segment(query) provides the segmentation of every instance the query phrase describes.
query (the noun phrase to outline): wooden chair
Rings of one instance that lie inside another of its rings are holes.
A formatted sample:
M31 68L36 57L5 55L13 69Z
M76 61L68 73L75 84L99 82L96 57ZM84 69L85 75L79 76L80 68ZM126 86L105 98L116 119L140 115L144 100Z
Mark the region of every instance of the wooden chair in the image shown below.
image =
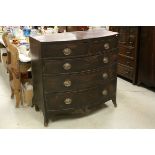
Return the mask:
M6 47L0 42L0 62L2 62L2 55L1 50Z
M7 49L8 46L10 43L8 35L8 32L4 32L2 35L2 39L4 43L6 49ZM3 53L3 55L4 61L2 61L6 64L4 64L6 68L8 74L8 60L9 62L8 58L8 54L7 50L6 51L6 53Z
M19 53L17 48L18 47L13 44L9 44L7 48L8 52L8 69L10 77L11 96L11 98L16 97L16 107L19 107L20 101L22 104L22 86L21 88L22 80L23 80L21 75L24 73L26 73L31 66L31 64L29 63L21 63L19 60Z
M8 41L8 32L4 32L2 35L2 39L4 43L5 47L7 47L9 42Z

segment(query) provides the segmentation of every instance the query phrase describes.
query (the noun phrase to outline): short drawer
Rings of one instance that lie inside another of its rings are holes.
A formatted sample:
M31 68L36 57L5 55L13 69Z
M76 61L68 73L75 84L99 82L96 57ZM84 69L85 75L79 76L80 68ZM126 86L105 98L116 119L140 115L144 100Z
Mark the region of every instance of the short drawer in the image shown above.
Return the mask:
M118 64L117 71L118 75L120 75L127 78L132 80L133 78L133 69L127 67L120 64Z
M91 42L90 49L91 53L95 52L96 53L103 53L103 52L117 48L118 44L118 37L116 36L114 37L109 37L102 39L97 39Z
M44 89L45 93L54 92L58 92L73 91L77 90L76 91L90 88L107 82L112 79L116 78L116 64L114 64L114 65L93 71L85 72L78 74L80 73L70 74L65 74L54 76L45 76L43 77Z
M119 49L119 54L125 55L133 58L135 57L135 48L126 46L121 46L120 44Z
M48 111L49 110L61 110L66 109L64 110L84 107L91 105L93 105L104 102L110 99L114 94L116 90L116 80L113 81L109 81L111 82L104 84L106 85L101 85L97 87L86 90L81 91L77 92L56 93L52 93L48 94L45 95L45 99Z
M89 43L87 42L70 42L64 43L60 42L62 43L56 42L58 43L51 44L47 44L43 45L42 57L45 58L50 58L50 57L52 58L71 57L79 56L88 55L89 51Z
M82 58L68 59L47 60L43 60L43 74L53 74L66 73L79 72L84 71L91 70L106 66L113 63L117 61L117 51L112 51L114 52L105 52L104 54L100 55L91 56Z
M129 67L134 67L134 59L132 58L121 55L119 55L118 58L118 62L121 64L125 65Z

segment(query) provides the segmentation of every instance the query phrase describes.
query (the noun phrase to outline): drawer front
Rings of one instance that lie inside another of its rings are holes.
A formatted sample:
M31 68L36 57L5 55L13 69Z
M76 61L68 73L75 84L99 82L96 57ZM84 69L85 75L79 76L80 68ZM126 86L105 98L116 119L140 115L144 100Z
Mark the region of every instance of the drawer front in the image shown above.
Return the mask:
M100 55L86 57L82 58L68 59L50 60L43 60L43 73L46 74L54 74L65 73L78 72L90 70L96 69L101 67L108 66L108 65L113 63L117 61L117 51L112 51L114 52L105 52L104 54Z
M50 57L54 58L65 57L73 57L79 55L79 56L88 54L89 53L88 48L89 50L89 43L87 42L69 42L71 43L67 42L69 43L61 43L47 44L43 45L42 57L44 58L48 58Z
M112 49L117 48L118 42L118 37L116 36L111 36L113 37L108 37L93 39L91 41L79 42L75 41L62 43L61 41L61 43L47 44L43 45L42 57L45 58L50 58L48 57L55 58L65 58L76 57L80 57L84 56L100 54L104 52Z
M120 54L134 58L135 56L135 48L132 48L131 46L131 48L127 46L119 46L119 54Z
M133 35L129 34L120 34L120 37L119 44L123 46L136 47L136 39L137 39L136 35L132 34Z
M129 67L134 67L134 59L132 59L128 57L120 55L118 57L118 62L121 64L125 65Z
M112 79L116 78L116 65L112 65L114 66L104 68L102 69L97 70L89 72L77 74L67 74L54 76L44 76L43 78L44 83L44 87L45 93L70 91L75 91L86 89L97 86L98 85L105 83Z
M90 46L90 50L92 54L94 52L97 53L103 53L103 52L117 48L118 44L118 37L116 36L112 37L108 37L104 39L97 39L91 42Z
M118 75L120 75L127 78L132 80L133 78L133 69L126 67L120 64L118 64L117 71Z
M93 88L88 90L76 92L57 93L53 93L46 95L45 96L46 104L48 109L51 110L56 110L71 109L85 107L91 105L93 105L104 102L110 99L114 94L116 90L116 80L112 81L111 81L105 85L101 85L98 87Z
M121 27L120 30L120 39L119 37L120 44L132 47L135 47L136 45L137 40L138 28L134 27L123 27L125 28Z
M115 27L111 27L111 29L112 31L119 32L119 43L122 45L133 47L136 47L138 34L138 27L134 26L113 26Z

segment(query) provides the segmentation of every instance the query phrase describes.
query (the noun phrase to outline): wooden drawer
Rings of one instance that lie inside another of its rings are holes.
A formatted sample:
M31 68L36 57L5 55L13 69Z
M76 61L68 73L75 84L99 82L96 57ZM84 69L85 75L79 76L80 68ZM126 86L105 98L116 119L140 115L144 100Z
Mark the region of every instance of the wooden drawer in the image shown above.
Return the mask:
M137 39L135 35L125 34L121 34L120 37L119 44L123 46L135 47L136 45L136 39Z
M121 28L120 31L120 36L119 40L120 44L131 47L135 47L136 46L137 38L137 28L135 27L123 27L125 28ZM125 31L122 31L123 30Z
M100 53L100 54L105 52L106 51L111 50L118 47L118 37L116 36L114 37L108 37L105 39L97 39L91 42L90 45L90 52L92 53L96 52L94 53Z
M74 57L78 55L78 56L87 55L89 52L89 43L87 42L79 42L73 41L75 42L59 43L59 42L52 44L47 44L43 46L43 50L42 55L43 58L48 58L52 57L52 58L69 57Z
M137 41L138 27L134 26L113 26L115 27L111 27L109 28L113 31L115 31L119 32L119 43L122 45L133 47L136 47Z
M135 56L135 48L126 46L121 46L120 44L119 49L119 54L120 54L134 58Z
M118 57L118 61L119 63L130 67L134 67L134 59L129 57L127 57L123 55L119 55Z
M128 78L132 80L133 76L133 69L127 67L120 64L118 64L117 71L118 75L120 75L124 77Z
M74 91L86 89L102 84L109 81L110 80L116 78L116 64L113 65L109 67L104 68L93 71L85 72L78 74L77 73L73 74L65 74L53 76L44 76L43 79L45 93L54 92L55 92Z
M108 84L97 86L99 87L91 88L92 89L76 92L56 93L54 93L46 94L45 97L47 108L49 110L61 110L66 109L64 110L70 109L74 109L85 107L91 105L96 104L107 101L111 97L113 96L116 90L116 80L114 80L107 83Z
M61 41L61 45L59 42L53 44L49 44L43 45L43 49L42 56L44 58L50 58L48 57L55 58L63 58L80 57L84 56L100 54L104 52L105 51L110 50L117 47L118 42L118 38L117 36L113 36L113 37L102 38L96 39L92 39L91 41L87 42L88 41L78 42L74 41L66 43L63 44Z
M117 51L112 51L114 52L105 52L104 54L100 55L91 56L82 58L69 59L53 60L43 60L43 73L46 74L55 74L64 73L79 72L89 70L91 70L106 66L113 63L117 61Z

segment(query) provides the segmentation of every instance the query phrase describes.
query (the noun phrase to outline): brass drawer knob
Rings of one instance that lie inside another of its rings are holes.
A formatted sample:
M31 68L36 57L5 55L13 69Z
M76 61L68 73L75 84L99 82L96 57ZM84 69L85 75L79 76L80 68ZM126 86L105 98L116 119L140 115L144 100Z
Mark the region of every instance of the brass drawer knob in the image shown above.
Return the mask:
M102 75L104 79L107 79L108 78L108 74L107 73L103 73L103 75Z
M72 99L68 98L67 97L64 101L65 104L71 104L72 103Z
M63 66L64 69L66 70L70 70L71 68L71 64L69 63L65 63Z
M104 57L103 60L104 63L108 63L109 62L108 57Z
M102 95L106 96L108 93L108 91L107 90L103 90L102 93Z
M71 54L72 50L69 48L65 48L63 51L64 55L66 55L66 56Z
M71 81L69 80L65 80L64 83L65 88L66 87L70 87L71 85Z
M104 47L106 50L110 48L109 43L105 43L104 46Z

